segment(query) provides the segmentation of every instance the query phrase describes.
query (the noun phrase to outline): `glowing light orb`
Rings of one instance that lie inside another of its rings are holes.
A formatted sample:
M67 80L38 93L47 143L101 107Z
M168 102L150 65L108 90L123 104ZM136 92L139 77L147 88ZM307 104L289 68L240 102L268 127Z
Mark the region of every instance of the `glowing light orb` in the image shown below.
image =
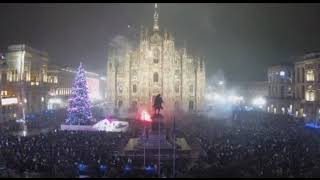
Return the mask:
M139 119L143 121L151 122L152 120L150 115L147 111L143 110L140 114L140 118Z
M261 108L263 106L266 104L266 100L262 97L258 97L254 99L253 98L252 104Z

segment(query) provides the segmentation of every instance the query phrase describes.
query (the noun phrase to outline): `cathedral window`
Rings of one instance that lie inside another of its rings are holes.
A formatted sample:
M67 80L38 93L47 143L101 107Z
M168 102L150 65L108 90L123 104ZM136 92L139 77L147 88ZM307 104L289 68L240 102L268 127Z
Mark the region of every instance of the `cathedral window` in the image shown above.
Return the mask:
M153 75L153 80L154 82L158 82L159 78L159 76L157 72L156 71Z
M133 70L132 73L132 80L137 80L137 70Z
M193 93L193 85L190 85L189 88L189 92L192 93Z
M194 103L191 99L189 102L189 110L190 112L194 110Z
M159 63L160 55L160 50L157 48L155 48L153 52L154 57L153 61L155 64Z
M178 93L179 93L179 87L178 83L175 87L175 92Z
M152 61L156 64L160 63L159 62L159 59L155 59Z
M175 70L175 76L178 78L180 74L180 72L177 68L177 70Z
M134 83L133 88L133 93L136 93L137 91L137 87Z
M122 100L119 100L118 103L118 108L122 108L121 107L123 103Z
M123 92L123 88L122 85L119 85L119 93L122 93Z

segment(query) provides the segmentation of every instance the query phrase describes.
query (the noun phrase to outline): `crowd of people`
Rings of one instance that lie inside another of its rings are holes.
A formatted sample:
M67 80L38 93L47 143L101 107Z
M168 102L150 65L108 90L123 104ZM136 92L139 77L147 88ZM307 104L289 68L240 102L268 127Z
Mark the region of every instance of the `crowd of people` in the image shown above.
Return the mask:
M121 171L127 159L117 156L119 152L119 147L128 140L126 134L120 133L90 132L62 131L54 131L39 135L22 137L18 136L13 136L6 132L2 131L0 139L0 150L8 169L15 169L21 176L26 172L37 172L46 177L78 177L80 164L87 166L86 174L92 177L102 175L99 170L100 165L109 166L115 168L108 171L112 174L119 175L122 173L116 171Z
M199 158L193 161L177 160L175 177L320 177L320 143L318 130L306 128L303 122L295 120L293 117L285 115L277 115L260 112L251 112L239 111L236 118L224 119L195 116L187 116L176 120L176 137L184 137L193 150L198 149L195 145L199 144ZM127 143L129 138L136 135L130 131L125 133L85 132L52 130L46 133L23 137L10 134L10 130L2 128L0 132L0 150L1 156L8 169L13 169L21 177L27 172L37 172L43 177L78 177L83 174L92 177L158 177L156 172L150 174L141 167L141 158L129 157L124 156L121 151ZM162 177L172 177L172 163L162 163L161 173Z
M319 134L318 130L312 129L307 129L302 121L296 121L293 117L286 115L277 115L260 112L247 112L243 111L238 113L238 118L232 120L208 119L204 118L200 121L189 119L180 124L182 129L188 128L189 131L183 131L190 142L195 141L199 142L203 150L201 158L197 165L190 170L189 174L195 177L320 177L320 147ZM199 163L207 162L207 169Z

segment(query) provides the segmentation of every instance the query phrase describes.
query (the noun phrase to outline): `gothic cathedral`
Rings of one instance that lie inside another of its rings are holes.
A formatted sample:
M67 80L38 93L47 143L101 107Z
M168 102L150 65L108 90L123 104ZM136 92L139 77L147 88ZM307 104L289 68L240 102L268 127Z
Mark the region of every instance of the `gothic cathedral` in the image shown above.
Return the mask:
M204 59L198 57L194 57L188 54L186 48L176 49L175 45L175 41L171 34L165 32L161 32L158 23L159 17L157 3L155 5L153 28L150 32L146 29L141 28L139 45L135 49L131 48L125 40L121 41L117 41L116 45L111 45L108 51L107 76L107 100L112 104L113 108L121 112L140 109L142 108L152 113L153 98L160 93L164 101L163 107L165 113L170 113L174 111L195 112L204 109L205 77L205 63Z

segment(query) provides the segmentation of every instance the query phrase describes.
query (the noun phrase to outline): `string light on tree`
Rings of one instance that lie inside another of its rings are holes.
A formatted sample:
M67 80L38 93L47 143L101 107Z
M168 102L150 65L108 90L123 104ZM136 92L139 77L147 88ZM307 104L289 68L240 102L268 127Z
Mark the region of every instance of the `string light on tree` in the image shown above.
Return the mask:
M73 125L89 125L91 118L92 120L91 104L89 100L88 89L85 73L82 63L80 63L71 92L71 98L69 99L68 116L67 121L66 119L66 124Z

